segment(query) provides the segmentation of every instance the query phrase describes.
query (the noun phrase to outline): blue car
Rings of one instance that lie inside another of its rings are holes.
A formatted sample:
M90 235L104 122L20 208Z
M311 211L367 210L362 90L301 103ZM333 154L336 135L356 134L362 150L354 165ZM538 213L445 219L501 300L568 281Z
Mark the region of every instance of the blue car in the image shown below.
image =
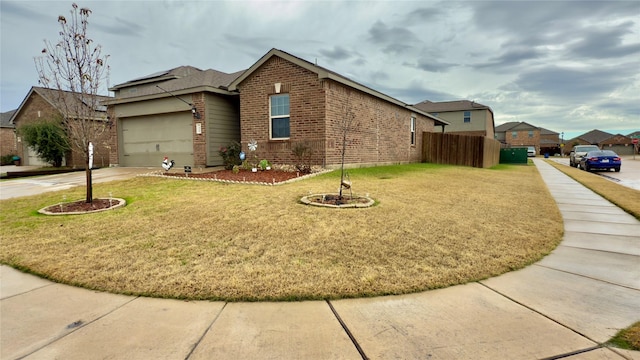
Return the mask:
M580 159L580 167L584 170L588 171L599 170L606 170L608 171L612 169L619 173L621 166L621 157L614 152L610 150L599 150L597 151L592 151L588 152L585 156Z

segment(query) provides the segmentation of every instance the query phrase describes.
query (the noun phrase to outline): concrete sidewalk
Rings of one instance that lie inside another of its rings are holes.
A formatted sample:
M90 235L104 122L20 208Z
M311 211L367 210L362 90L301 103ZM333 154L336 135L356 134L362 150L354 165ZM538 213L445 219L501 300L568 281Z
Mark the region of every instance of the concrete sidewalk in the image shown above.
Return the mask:
M104 359L466 359L541 359L545 358L590 359L640 359L640 353L606 348L601 345L617 332L640 319L640 222L566 176L539 158L536 164L564 217L565 233L562 244L551 254L532 266L480 282L409 295L345 300L284 303L235 303L168 300L105 294L54 283L0 266L0 353L2 359Z

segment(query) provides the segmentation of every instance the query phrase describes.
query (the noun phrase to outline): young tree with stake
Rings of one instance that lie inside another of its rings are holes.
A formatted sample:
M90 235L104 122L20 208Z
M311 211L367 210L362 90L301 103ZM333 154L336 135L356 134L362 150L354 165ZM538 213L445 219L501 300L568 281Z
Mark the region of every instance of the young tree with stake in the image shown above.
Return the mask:
M35 63L39 81L44 87L57 90L57 101L72 148L82 155L85 160L86 184L86 203L92 203L92 185L90 159L92 144L96 144L101 136L109 127L109 119L104 111L98 111L100 106L98 94L107 78L108 70L106 63L108 55L103 56L101 46L95 44L87 35L88 21L91 11L87 8L80 8L74 2L69 19L61 15L57 18L61 28L59 41L55 43L45 40L45 47L42 51L42 55L35 58Z

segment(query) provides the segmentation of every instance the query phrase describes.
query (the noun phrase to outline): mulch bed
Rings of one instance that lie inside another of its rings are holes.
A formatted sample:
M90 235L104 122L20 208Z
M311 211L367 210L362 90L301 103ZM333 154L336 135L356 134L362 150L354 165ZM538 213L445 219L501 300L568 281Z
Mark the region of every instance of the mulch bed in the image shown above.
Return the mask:
M46 208L46 211L53 213L77 213L108 209L119 204L119 202L115 200L105 199L93 199L92 203L88 203L84 200L82 200L54 205Z
M271 170L254 172L250 171L244 170L235 173L231 170L220 170L212 172L202 173L195 173L187 175L183 173L164 173L163 176L183 178L205 179L240 182L276 184L307 175L296 171L289 171L275 170Z

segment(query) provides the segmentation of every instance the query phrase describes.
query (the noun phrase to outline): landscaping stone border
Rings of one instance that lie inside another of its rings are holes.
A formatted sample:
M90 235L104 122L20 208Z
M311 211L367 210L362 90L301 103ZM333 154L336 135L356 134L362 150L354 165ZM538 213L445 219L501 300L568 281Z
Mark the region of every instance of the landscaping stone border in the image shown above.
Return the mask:
M365 203L343 204L339 205L327 204L320 203L310 200L310 198L326 195L337 195L335 194L313 194L302 197L300 201L304 204L314 206L334 208L367 208L373 206L375 203L375 201L369 197L365 196L354 196L354 198L365 199L369 200Z
M65 212L51 212L46 210L46 209L64 204L65 203L60 203L53 205L48 206L39 210L38 209L38 213L46 215L50 215L54 216L59 215L78 215L94 213L113 210L126 206L126 200L121 198L110 198L109 200L113 201L118 203L108 208L103 209L99 209L87 211Z

